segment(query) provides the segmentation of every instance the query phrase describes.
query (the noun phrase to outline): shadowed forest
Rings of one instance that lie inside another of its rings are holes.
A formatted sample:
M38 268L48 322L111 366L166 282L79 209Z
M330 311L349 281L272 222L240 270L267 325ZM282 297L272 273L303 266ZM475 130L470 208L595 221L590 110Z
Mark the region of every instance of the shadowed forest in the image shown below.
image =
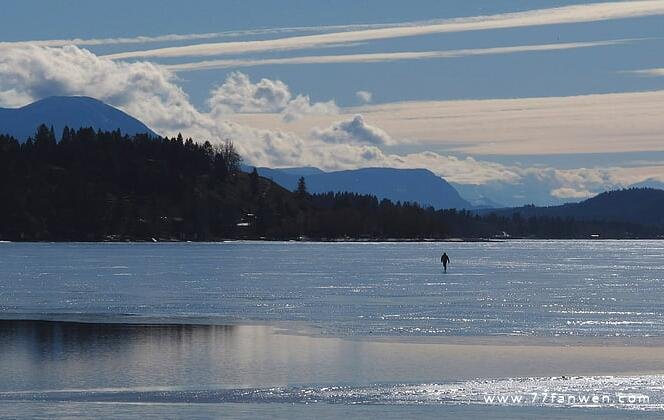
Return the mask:
M664 227L627 222L614 222L535 214L525 217L518 212L478 214L470 211L441 210L350 193L309 194L306 189L306 179L302 178L296 191L289 191L253 172L245 173L240 170L242 159L230 141L218 147L184 138L154 138L147 135L125 136L118 131L102 132L87 128L76 130L65 128L59 140L51 128L41 125L33 137L23 144L8 136L0 136L0 239L15 241L92 241L173 240L210 241L228 239L406 239L489 238L505 236L539 238L588 238L595 234L605 238L654 238L664 234Z

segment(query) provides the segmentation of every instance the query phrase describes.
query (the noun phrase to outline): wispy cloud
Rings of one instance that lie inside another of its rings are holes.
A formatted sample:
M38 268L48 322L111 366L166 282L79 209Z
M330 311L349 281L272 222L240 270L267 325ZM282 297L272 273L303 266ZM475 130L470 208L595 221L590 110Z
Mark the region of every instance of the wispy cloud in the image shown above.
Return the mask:
M640 76L653 77L664 77L664 68L653 68L651 69L633 70L627 71L622 72Z
M86 46L118 45L127 44L146 44L150 43L191 41L266 35L278 35L302 32L312 32L347 31L382 28L401 26L403 24L351 24L349 25L308 26L250 29L245 30L183 34L168 34L153 36L146 36L142 35L131 37L97 38L85 39L81 38L59 39L14 41L0 42L0 49L4 49L25 46L60 47L69 45Z
M429 34L549 25L600 21L640 17L664 14L664 0L641 0L635 1L613 2L586 4L484 16L468 17L429 22L413 22L394 27L356 30L266 40L211 43L116 53L106 56L113 59L122 59L142 57L178 57L252 53L268 51L300 49L321 47L327 45L403 37L420 36Z
M564 43L485 48L433 51L405 52L377 53L338 55L325 55L294 57L270 59L243 59L209 60L196 62L165 65L164 67L176 72L261 66L270 65L357 63L383 62L409 60L446 59L472 56L506 54L563 50L624 44L635 41L630 39L601 41Z
M122 44L141 44L161 42L171 42L184 41L205 40L219 38L226 36L240 36L242 32L235 32L231 33L225 32L220 32L216 33L186 34L168 34L156 36L143 36L129 37L107 38L81 39L82 38L60 39L19 41L7 42L0 42L0 48L13 48L28 45L50 47L59 47L68 45L85 46L115 45Z

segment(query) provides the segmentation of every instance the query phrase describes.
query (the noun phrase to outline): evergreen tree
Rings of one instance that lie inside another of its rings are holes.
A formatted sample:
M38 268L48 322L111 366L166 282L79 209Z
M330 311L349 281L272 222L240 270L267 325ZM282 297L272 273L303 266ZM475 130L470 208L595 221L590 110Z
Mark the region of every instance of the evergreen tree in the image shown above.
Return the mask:
M66 126L63 128L63 132L61 138L61 142L66 144L72 140L72 130L67 126Z
M297 188L295 192L297 197L301 199L307 198L308 194L305 179L302 175L298 181L298 183Z
M48 149L56 144L56 139L54 134L53 127L48 128L45 124L41 124L37 129L35 136L35 145L37 148Z
M242 158L236 150L232 141L227 140L223 146L222 150L222 154L225 160L227 168L228 173L232 175L236 175L241 169Z
M250 178L250 183L251 193L253 197L257 197L259 190L259 177L256 166L255 166L249 176Z

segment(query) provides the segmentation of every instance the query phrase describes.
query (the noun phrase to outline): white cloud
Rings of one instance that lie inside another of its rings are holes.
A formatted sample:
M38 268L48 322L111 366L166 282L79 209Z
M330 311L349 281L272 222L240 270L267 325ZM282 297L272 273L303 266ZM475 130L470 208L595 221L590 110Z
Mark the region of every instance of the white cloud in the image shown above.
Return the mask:
M540 189L548 193L550 197L566 200L577 200L587 198L607 190L624 187L636 182L635 179L641 179L639 174L644 168L631 168L609 167L587 168L560 169L550 168L519 168L521 178L519 182L526 187L526 191L532 192L533 189ZM661 171L664 167L658 168L649 168Z
M362 115L356 115L351 119L337 122L327 128L323 129L316 128L312 130L312 136L327 143L346 144L360 144L383 145L393 144L393 141L387 133L379 128L366 123Z
M326 45L443 33L561 24L601 21L659 15L664 14L664 0L630 1L583 4L485 16L466 17L429 22L411 22L395 27L368 29L265 40L210 43L117 53L106 56L113 59L121 59L143 57L168 57L207 56L229 54L242 54L269 51L311 48L318 48Z
M0 49L15 48L29 45L47 47L60 47L72 45L79 46L121 45L124 44L142 44L160 42L170 42L200 40L219 38L230 36L252 35L252 31L239 31L237 32L224 32L191 34L169 34L154 36L144 36L128 37L106 38L84 39L79 38L63 39L35 40L6 42L0 42Z
M60 48L51 48L30 46L4 50L0 57L0 98L4 105L21 105L35 99L56 95L84 95L99 98L122 108L132 114L141 115L151 127L176 125L181 127L192 123L197 113L182 89L174 83L176 78L169 72L156 65L145 62L129 63L115 62L97 57L89 51L72 46Z
M259 66L272 65L330 64L337 63L372 63L411 60L450 59L471 56L506 54L563 50L618 45L636 41L632 39L616 40L530 45L523 45L503 47L432 51L402 52L374 53L335 55L324 55L261 59L230 59L212 60L166 65L168 69L178 72Z
M578 190L573 188L565 187L561 187L563 188L558 188L551 191L551 195L554 197L564 199L583 199L591 197L597 194L584 189Z
M20 107L33 101L33 97L29 95L22 91L17 90L13 88L7 88L6 90L0 91L0 105L7 107ZM0 81L2 77L0 73Z
M239 72L234 72L228 75L224 83L213 90L209 99L208 104L211 109L223 112L268 112L277 113L282 111L288 104L291 100L291 94L287 85L279 80L262 79L256 83L252 83L247 75Z
M516 206L533 203L539 205L549 205L572 201L578 201L595 195L607 190L625 187L649 178L656 178L658 174L664 174L664 161L659 166L643 167L612 167L559 169L548 167L527 167L517 166L505 167L517 175L512 179L504 180L498 177L488 179L481 183L469 182L455 184L463 196L474 201L483 201L482 198L509 206Z
M311 32L344 31L393 27L402 26L398 24L351 24L349 25L307 26L285 27L253 29L204 33L176 34L168 34L153 36L146 36L142 35L131 37L99 38L85 39L80 38L13 41L0 42L0 49L15 48L29 45L47 47L61 47L70 45L83 46L119 45L128 44L143 44L161 42L176 42L202 40L231 37L237 37L263 35L277 35L298 32Z
M385 166L401 168L426 168L449 181L466 184L482 184L493 181L511 183L516 182L521 178L521 174L517 170L519 169L496 163L478 160L471 157L461 158L428 151L424 152L402 155L390 155L385 158Z
M282 117L285 122L291 122L301 118L306 115L336 115L339 113L339 109L334 101L320 102L312 103L308 95L299 95L289 102L287 106L282 112Z
M281 113L285 122L290 122L308 114L338 114L338 108L334 102L311 103L309 96L299 95L294 98L286 84L278 80L262 79L254 84L245 73L233 72L227 76L225 82L213 90L207 104L214 115L221 115L235 112L242 113Z
M623 73L628 73L640 76L653 77L660 77L664 76L664 68L651 68L653 69L634 70L630 71L626 71Z
M356 96L359 101L363 104L366 104L372 102L372 100L373 96L371 92L363 90L361 90L356 92Z

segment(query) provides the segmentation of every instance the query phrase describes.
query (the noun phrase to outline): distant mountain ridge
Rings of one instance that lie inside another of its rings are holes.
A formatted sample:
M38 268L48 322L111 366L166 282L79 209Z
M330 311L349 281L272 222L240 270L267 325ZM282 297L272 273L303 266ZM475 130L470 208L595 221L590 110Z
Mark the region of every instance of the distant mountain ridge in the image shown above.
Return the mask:
M42 123L53 127L57 138L59 138L65 126L76 129L83 127L92 127L97 130L108 131L120 130L122 133L130 135L147 133L156 136L154 132L142 122L120 110L93 98L81 96L52 96L19 108L0 108L0 134L8 134L23 142L29 137L34 135L37 128Z
M380 199L385 198L395 201L407 202L416 202L423 206L432 206L439 209L453 208L462 209L469 209L473 207L470 203L461 197L455 188L442 178L425 169L366 168L329 172L325 172L317 168L306 167L302 168L284 168L280 169L262 168L257 168L259 175L271 179L278 184L290 190L295 190L300 176L304 176L308 191L313 193L336 192L349 192L374 195Z
M518 214L525 218L536 216L571 218L578 220L590 221L594 220L612 222L632 223L636 224L664 226L664 190L649 188L630 188L605 192L581 202L548 207L527 206L507 209L482 211L486 214L493 213L504 216Z
M664 190L664 182L658 180L653 178L650 178L635 184L630 185L630 188L648 188Z

